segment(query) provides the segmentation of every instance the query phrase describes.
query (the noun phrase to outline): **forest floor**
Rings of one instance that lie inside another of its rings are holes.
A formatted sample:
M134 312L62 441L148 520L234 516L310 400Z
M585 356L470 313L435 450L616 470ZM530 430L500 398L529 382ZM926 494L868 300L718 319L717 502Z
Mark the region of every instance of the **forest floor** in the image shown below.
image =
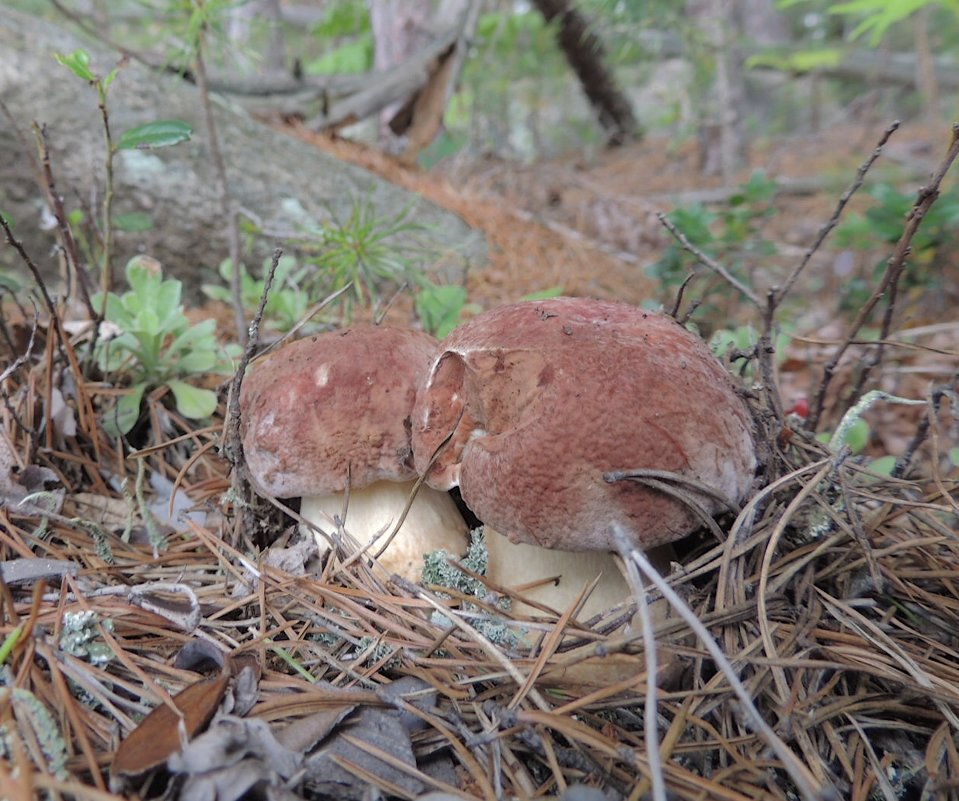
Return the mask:
M551 612L535 616L491 606L489 587L478 598L386 578L361 560L316 559L311 538L300 539L293 522L236 484L219 445L233 418L222 395L212 425L199 428L173 411L162 389L147 393L135 451L105 434L97 419L118 389L85 374L56 326L34 326L35 353L10 374L0 418L0 492L18 501L0 505L0 697L0 795L22 801L42 795L95 801L152 794L129 788L173 774L168 798L365 799L373 791L409 800L436 789L440 799L560 796L578 782L602 789L611 800L647 797L662 776L673 798L733 801L952 797L959 782L959 515L957 467L946 453L957 445L956 372L959 365L959 270L951 253L923 268L922 280L904 282L883 343L848 330L859 309L848 290L857 278L875 292L874 266L893 246L878 242L872 251L848 254L828 243L813 255L775 321L788 332L774 358L775 377L760 383L755 363L741 368L764 459L747 507L681 543L668 579L733 662L729 676L688 620L672 616L656 626L661 657L655 718L644 717L651 660L623 608L581 623ZM453 211L487 234L490 261L468 273L468 299L483 309L547 289L672 308L678 288L648 275L673 241L656 214L724 194L718 179L701 177L695 146L650 139L585 160L573 157L527 167L495 160L410 170L367 147L296 133ZM741 276L759 300L797 267L883 131L879 123L755 146L740 181L759 168L783 183L764 213L750 214L748 239L776 245L742 257ZM715 275L703 271L684 293L682 311L702 301L692 320L705 333L762 329L763 313ZM830 373L819 432L835 431L867 366L871 387L925 404L878 403L862 416L870 423L862 453L856 456L807 432L803 418ZM871 174L916 189L938 165L950 143L949 130L904 126ZM526 631L533 644L489 640L478 624L507 622ZM899 473L877 465L887 453L903 459ZM411 308L399 301L389 314L410 320ZM863 212L870 200L860 192L849 211ZM232 710L199 736L216 709Z

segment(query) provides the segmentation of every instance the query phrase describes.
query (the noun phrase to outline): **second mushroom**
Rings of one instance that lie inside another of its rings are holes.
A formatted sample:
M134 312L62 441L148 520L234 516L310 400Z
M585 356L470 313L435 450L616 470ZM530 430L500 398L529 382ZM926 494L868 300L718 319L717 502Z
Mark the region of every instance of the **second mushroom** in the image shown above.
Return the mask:
M508 589L558 575L560 582L521 595L563 612L596 575L604 575L580 619L630 597L610 552L617 550L616 529L626 532L632 544L644 550L684 537L702 523L702 516L735 507L750 488L756 465L749 413L735 391L731 377L700 339L669 317L618 303L583 299L559 298L504 306L479 315L453 332L442 344L414 408L412 438L416 468L423 472L437 452L426 482L439 490L458 486L464 502L486 525L490 561L489 580ZM666 492L640 480L609 481L611 471L657 470L674 477L676 492ZM683 478L709 488L704 494ZM700 508L698 512L679 497L684 495Z

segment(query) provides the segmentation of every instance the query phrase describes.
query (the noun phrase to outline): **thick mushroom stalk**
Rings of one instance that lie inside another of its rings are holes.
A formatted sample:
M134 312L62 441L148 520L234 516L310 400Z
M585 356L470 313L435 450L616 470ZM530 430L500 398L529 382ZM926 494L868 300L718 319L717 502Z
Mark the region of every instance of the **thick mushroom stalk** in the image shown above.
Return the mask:
M546 606L561 614L569 608L583 590L599 576L600 580L579 611L576 619L583 621L605 612L629 598L630 590L612 552L577 552L553 550L526 543L514 543L491 527L485 525L484 534L488 555L487 576L498 585L515 590L524 585L555 577L555 581L547 582L520 592L521 597ZM513 603L512 611L526 614L539 614L534 607L523 603Z
M418 386L425 376L438 345L434 339L423 332L382 327L358 326L299 340L256 363L243 382L240 403L244 455L252 481L259 492L281 498L301 497L301 515L324 533L334 531L334 515L342 518L347 488L350 494L344 527L362 547L378 539L367 553L374 556L386 540L377 536L392 529L405 509L416 474L411 463L410 416ZM457 555L466 552L466 526L448 493L421 486L404 523L378 561L383 568L414 581L419 580L423 554L441 547ZM322 552L329 547L330 538L318 532L317 542Z
M387 573L395 573L411 581L418 581L421 576L424 554L443 549L457 554L466 550L465 525L458 509L447 492L438 491L425 485L420 486L399 530L387 546L387 540L404 511L414 487L415 481L404 482L380 481L368 486L350 491L345 519L343 513L347 493L307 496L301 498L300 515L318 530L331 535L335 529L334 518L342 518L344 527L363 547L369 542L373 543L366 552L366 556L376 556L385 545L385 550L376 560ZM329 538L318 532L316 538L321 555L329 548Z
M441 490L458 485L464 502L483 521L515 542L565 552L595 551L607 555L618 548L611 531L628 531L635 546L645 550L682 538L702 523L702 514L715 514L743 499L750 486L756 465L749 416L727 373L701 340L670 318L614 302L561 298L505 306L483 313L455 331L444 341L414 408L412 438L415 464L421 472L448 435L450 439L427 474L427 482ZM492 581L509 586L544 575L536 563L548 557L519 551L496 559L496 568L487 573ZM665 492L643 481L604 481L604 473L653 469L677 476L676 492ZM566 564L569 603L581 591L583 575L598 570L573 554L553 558L549 571ZM602 568L605 597L628 598L629 591L619 574ZM709 493L699 492L685 478L709 487ZM555 597L551 606L565 608Z

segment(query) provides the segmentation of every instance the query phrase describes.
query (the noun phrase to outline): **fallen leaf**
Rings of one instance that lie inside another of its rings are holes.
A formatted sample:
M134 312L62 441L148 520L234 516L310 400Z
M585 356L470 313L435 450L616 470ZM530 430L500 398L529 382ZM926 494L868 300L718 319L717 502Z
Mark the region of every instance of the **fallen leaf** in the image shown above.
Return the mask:
M193 632L200 623L202 615L198 599L192 588L183 583L152 582L131 588L129 595L130 602L146 610L162 616L183 631Z
M181 750L181 720L185 740L191 740L208 724L220 704L229 682L229 676L225 673L214 677L203 679L189 686L173 698L174 705L182 713L182 717L164 704L157 706L121 743L114 756L111 768L111 787L116 791L122 790L130 780L164 764L169 757Z

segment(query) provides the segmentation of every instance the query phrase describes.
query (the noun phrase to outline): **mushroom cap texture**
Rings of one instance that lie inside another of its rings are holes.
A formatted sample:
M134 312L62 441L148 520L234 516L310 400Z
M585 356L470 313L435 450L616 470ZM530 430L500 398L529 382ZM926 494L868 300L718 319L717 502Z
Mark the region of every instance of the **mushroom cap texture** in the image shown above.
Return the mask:
M419 383L424 379L439 345L434 338L420 331L376 326L358 326L297 340L256 363L243 381L240 400L242 439L246 462L253 480L261 491L280 498L333 493L345 490L348 483L356 489L380 480L405 481L414 477L409 436L410 416Z
M630 479L607 484L603 476L606 471L648 469L668 471L699 480L737 504L749 492L756 465L750 415L735 391L732 378L701 340L670 317L619 303L575 298L560 298L503 306L479 315L451 333L443 342L414 408L412 438L415 465L421 473L445 438L456 429L426 478L438 490L458 485L464 501L480 519L514 540L564 550L617 549L614 527L617 523L639 548L648 548L681 538L700 525L700 517L680 500ZM680 485L711 515L723 509L720 502Z

